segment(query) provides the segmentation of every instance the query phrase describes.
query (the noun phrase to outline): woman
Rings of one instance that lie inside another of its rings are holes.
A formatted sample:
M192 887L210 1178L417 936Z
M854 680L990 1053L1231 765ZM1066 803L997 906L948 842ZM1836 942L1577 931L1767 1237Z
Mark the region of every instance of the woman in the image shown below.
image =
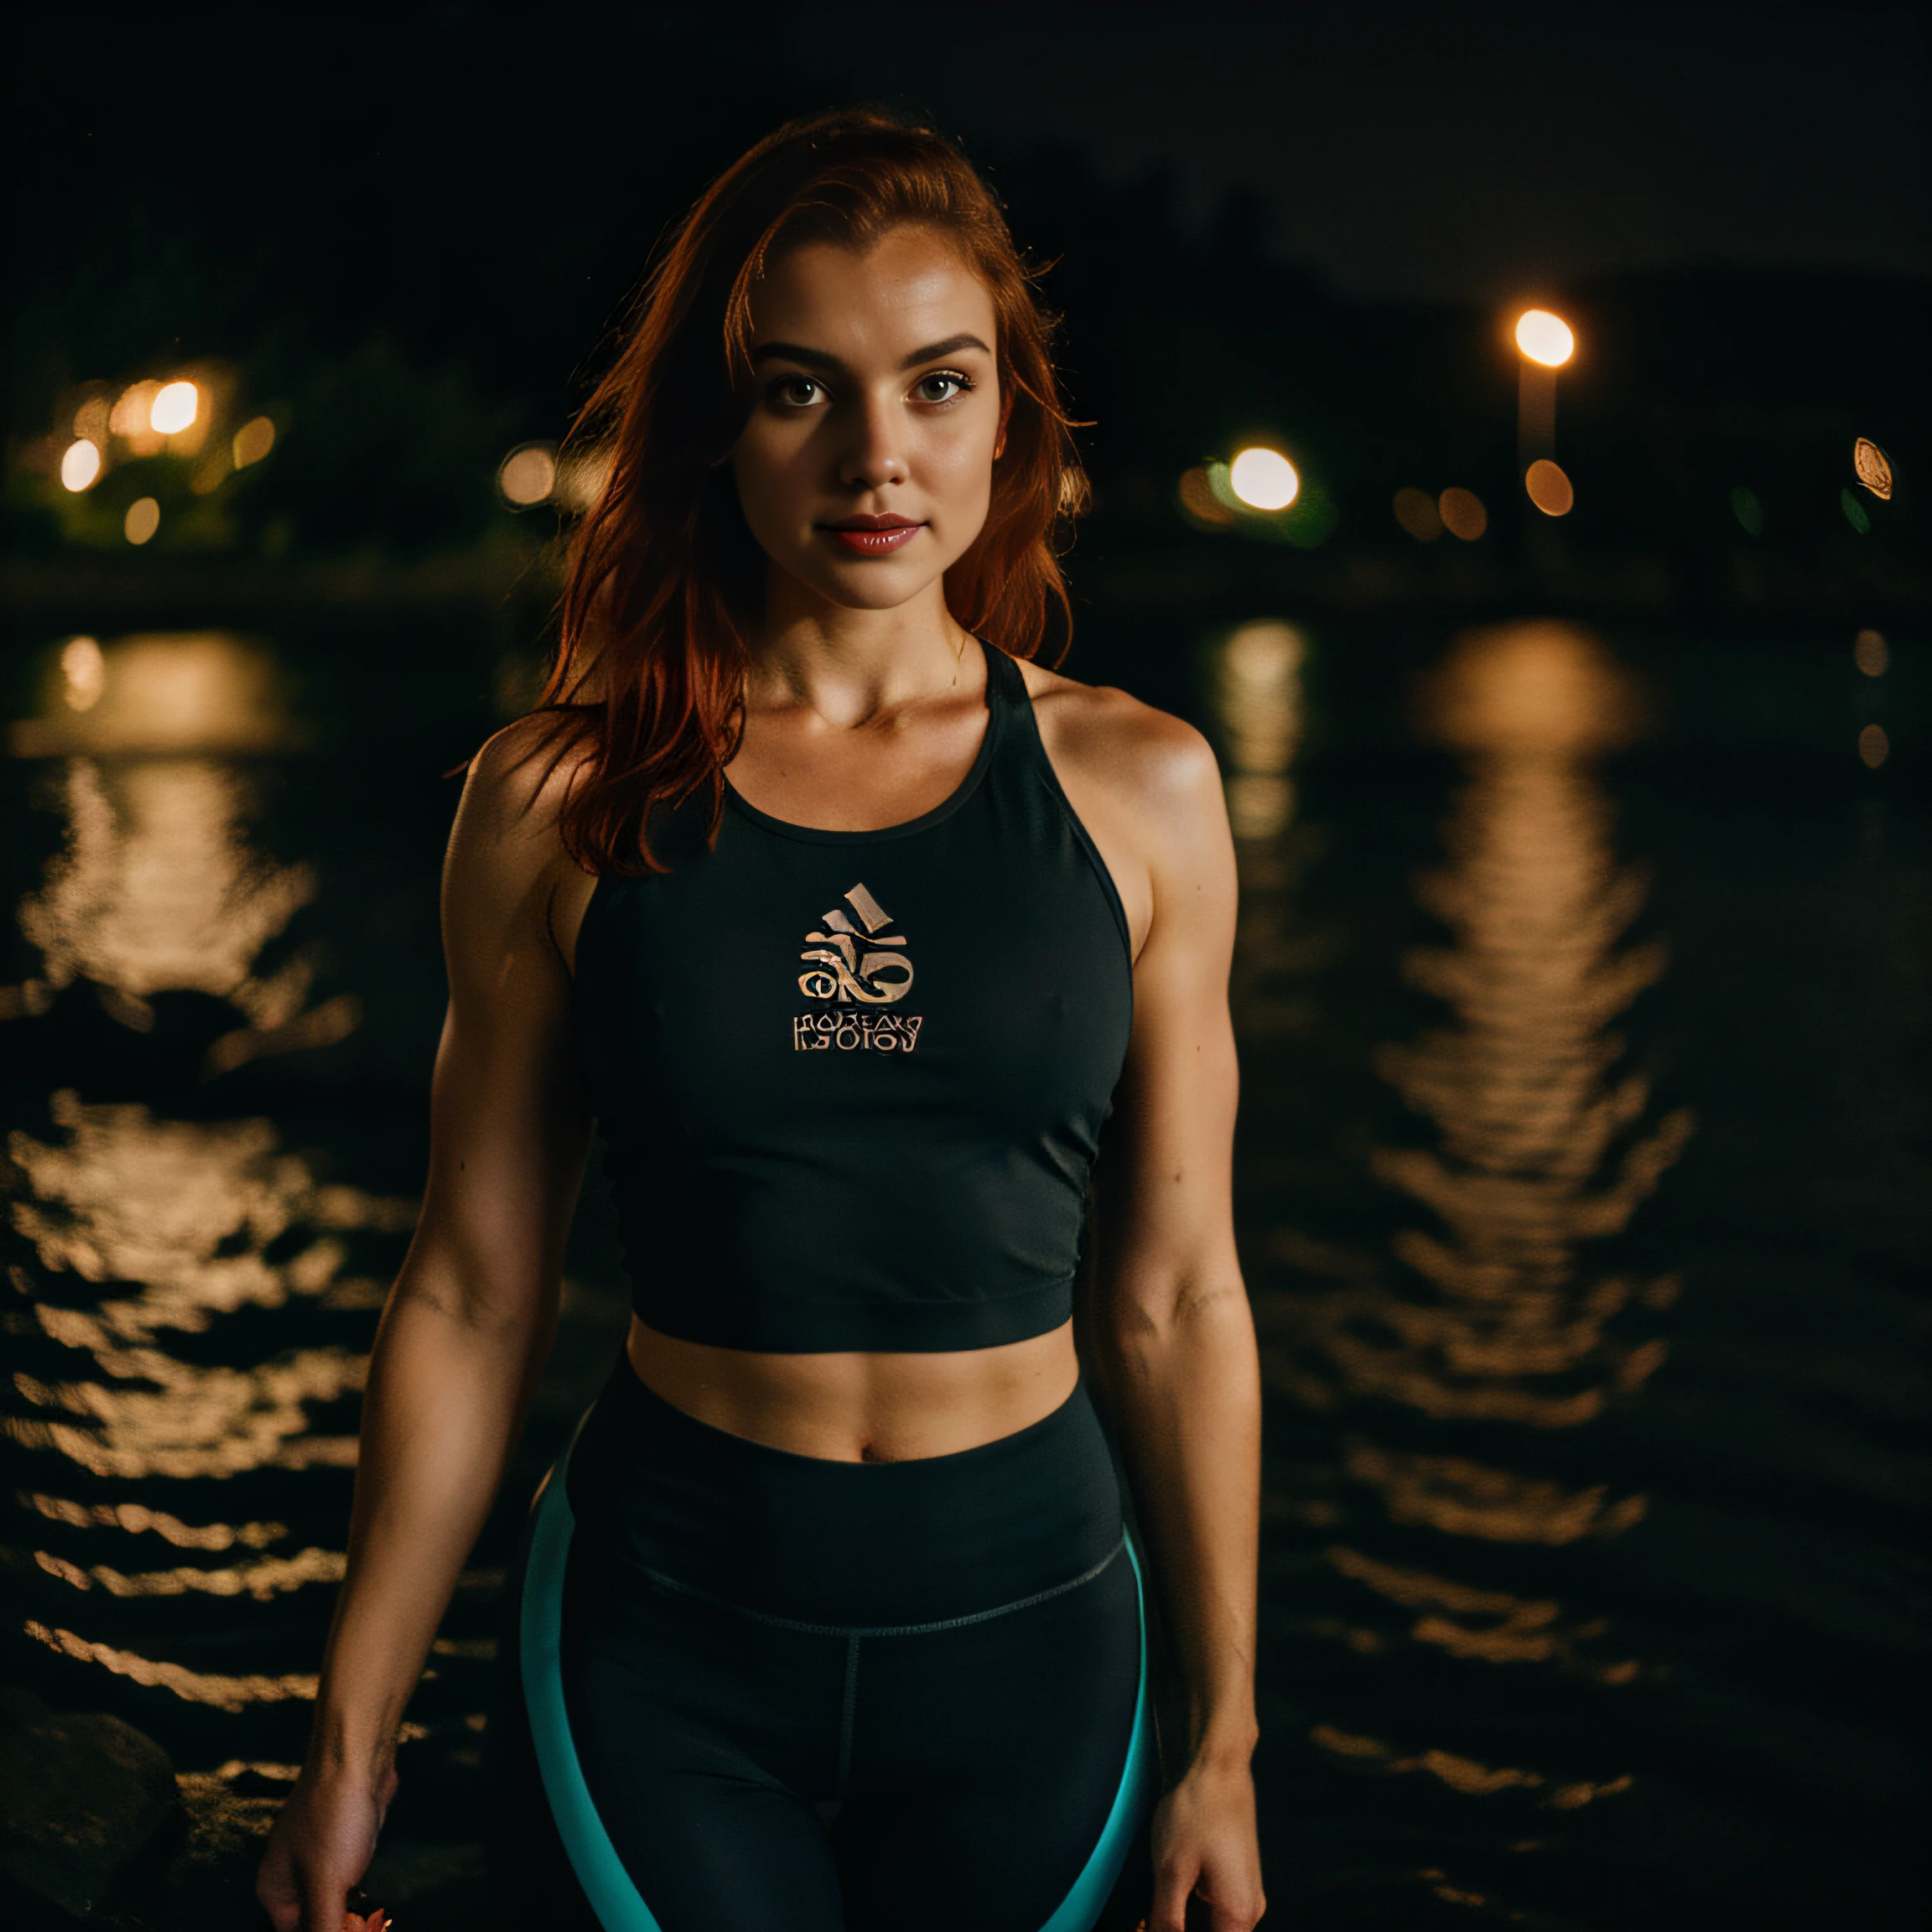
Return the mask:
M1263 1911L1251 1780L1259 1420L1256 1348L1231 1233L1229 1168L1236 1075L1225 995L1236 892L1213 757L1180 722L1031 663L1066 602L1048 537L1081 491L1038 309L996 204L950 143L875 113L855 112L781 129L714 184L668 247L627 345L586 413L612 466L574 541L559 657L543 707L478 754L453 831L443 904L452 1000L434 1076L431 1170L418 1232L387 1309L371 1368L349 1559L307 1761L263 1860L259 1893L281 1932L335 1930L394 1790L400 1716L514 1441L555 1325L561 1251L598 1119L637 1306L623 1358L538 1498L508 1655L517 1693L492 1723L507 1779L532 1766L520 1836L561 1842L578 1898L609 1932L1035 1932L1093 1924L1154 1795L1142 1581L1157 1584L1186 1684L1186 1734L1151 1823L1154 1929L1248 1932ZM1088 1350L1147 1539L1137 1550L1072 1333L1073 1275L1103 1122L1111 1114L1092 1259Z

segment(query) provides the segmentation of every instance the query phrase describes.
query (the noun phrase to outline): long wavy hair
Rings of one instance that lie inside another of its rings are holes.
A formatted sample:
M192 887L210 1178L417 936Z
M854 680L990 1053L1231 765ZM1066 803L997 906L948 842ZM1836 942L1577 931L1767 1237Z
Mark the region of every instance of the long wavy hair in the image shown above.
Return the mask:
M632 875L667 869L651 843L653 813L697 797L708 802L714 838L724 804L723 769L742 737L747 640L762 603L766 561L745 523L727 458L745 423L752 289L781 252L811 241L861 248L902 224L932 229L953 243L989 288L997 314L997 375L1010 409L984 530L943 578L947 607L963 626L1021 659L1066 645L1072 615L1058 556L1088 495L1050 355L1055 320L1043 310L997 200L961 151L944 136L871 108L797 119L762 141L716 179L671 236L647 280L619 352L573 425L562 458L604 470L602 482L571 538L555 660L537 709L555 719L554 757L579 753L558 820L565 849L591 871Z

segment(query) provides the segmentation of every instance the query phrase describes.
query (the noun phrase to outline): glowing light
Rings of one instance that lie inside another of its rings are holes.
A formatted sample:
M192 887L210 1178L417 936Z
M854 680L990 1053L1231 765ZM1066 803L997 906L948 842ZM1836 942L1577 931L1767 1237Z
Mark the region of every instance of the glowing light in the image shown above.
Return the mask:
M1649 1499L1639 1494L1609 1502L1604 1484L1575 1491L1551 1479L1522 1475L1466 1459L1393 1451L1359 1441L1346 1455L1349 1476L1379 1491L1390 1519L1487 1541L1558 1545L1588 1536L1613 1537L1644 1519Z
M168 1513L135 1504L86 1505L36 1493L25 1498L29 1505L47 1519L78 1527L115 1527L132 1534L153 1532L176 1546L222 1551L238 1543L259 1550L288 1535L288 1526L276 1522L247 1522L241 1524L190 1524Z
M85 438L98 443L103 442L110 433L110 407L106 397L95 396L82 403L75 414L72 434L78 438Z
M138 547L146 544L157 534L160 522L160 509L157 500L151 496L143 496L130 506L123 522L124 536L128 543Z
M109 792L93 761L77 760L68 766L65 787L71 839L39 891L22 900L18 915L22 931L44 958L42 977L57 989L78 979L113 988L136 1002L163 990L191 989L230 1002L259 1023L278 1024L293 1018L308 989L308 974L254 976L254 958L316 891L315 878L307 868L277 866L245 844L237 823L245 799L238 776L211 761L164 757L139 760L115 775ZM128 702L118 664L111 705Z
M60 470L61 484L69 492L80 493L90 488L99 478L102 467L101 449L96 442L81 438L70 444L62 456Z
M1470 774L1444 839L1450 863L1422 885L1422 901L1451 941L1405 954L1404 977L1446 1005L1456 1021L1379 1050L1376 1068L1415 1114L1436 1124L1435 1145L1379 1148L1373 1171L1420 1211L1390 1242L1400 1280L1341 1292L1319 1333L1340 1394L1380 1395L1431 1415L1564 1428L1588 1421L1658 1368L1665 1344L1624 1339L1616 1317L1653 1293L1588 1255L1594 1243L1620 1233L1685 1145L1692 1123L1683 1109L1645 1121L1650 1088L1641 1072L1615 1069L1615 1023L1665 967L1660 947L1618 943L1643 904L1642 882L1621 870L1609 839L1610 808L1587 761L1636 734L1642 694L1601 644L1575 626L1539 621L1467 632L1424 688L1423 730L1464 755ZM1613 1532L1633 1517L1628 1502L1565 1486L1525 1497L1493 1483L1477 1464L1387 1464L1377 1472L1384 1488L1409 1490L1409 1506L1459 1521L1461 1532L1536 1539ZM1460 1644L1467 1633L1443 1630L1426 1640Z
M1444 491L1437 500L1437 508L1443 527L1461 541L1475 542L1487 532L1488 518L1486 507L1474 492L1460 487L1452 487Z
M1564 319L1546 310L1531 309L1519 316L1514 327L1514 340L1520 352L1530 360L1546 367L1558 368L1570 361L1576 347L1574 334Z
M60 664L65 684L65 700L74 711L87 711L97 703L104 689L106 672L105 661L97 641L90 636L75 636L62 648Z
M1855 442L1853 457L1854 470L1857 481L1880 500L1890 501L1893 487L1893 472L1888 457L1882 449L1869 439L1860 436Z
M1300 479L1293 465L1283 453L1263 445L1240 450L1229 465L1229 483L1235 496L1249 507L1270 512L1284 510L1294 502L1300 491Z
M1753 491L1740 484L1732 490L1730 501L1734 516L1740 527L1754 538L1761 536L1763 529L1763 512L1761 501Z
M345 1553L310 1546L293 1557L273 1557L216 1569L185 1566L129 1575L102 1564L82 1570L44 1551L34 1552L39 1566L83 1590L99 1587L109 1595L120 1597L178 1596L196 1593L229 1597L246 1594L262 1602L315 1582L340 1582L345 1570Z
M1307 651L1301 631L1283 622L1267 621L1244 624L1232 634L1218 655L1214 683L1215 707L1231 767L1225 790L1232 830L1239 839L1265 839L1281 832L1293 814L1294 787L1287 775L1301 735L1301 668Z
M1869 724L1862 729L1858 738L1858 751L1862 761L1869 768L1876 770L1884 763L1889 753L1889 741L1887 735L1881 726Z
M1623 746L1637 736L1645 719L1639 690L1588 631L1561 621L1525 621L1467 632L1442 669L1424 688L1426 735L1464 752L1577 757ZM1587 872L1599 862L1595 854L1576 862Z
M1871 518L1862 506L1846 487L1840 491L1840 505L1846 519L1859 535L1870 533Z
M14 723L9 729L10 750L17 756L81 756L117 754L247 753L280 749L288 741L288 726L270 662L259 652L224 632L138 635L115 641L101 652L104 673L111 672L101 702L84 719L72 716L73 705Z
M267 416L257 416L244 424L234 437L231 448L234 466L238 471L264 459L273 449L276 434L273 423Z
M1544 458L1530 465L1524 476L1524 487L1530 501L1538 510L1547 516L1559 517L1568 514L1574 506L1574 489L1566 474L1555 461Z
M529 443L513 450L502 461L497 474L497 486L506 501L516 508L529 508L550 498L557 481L557 467L553 454L547 445Z
M148 404L148 426L158 434L168 436L176 435L193 426L200 412L200 392L193 382L184 379L167 383L156 391Z
M110 412L109 426L113 434L127 442L138 454L151 453L164 446L164 439L154 430L151 418L152 403L161 386L151 380L133 384L117 397Z
M1868 677L1875 678L1883 675L1889 667L1889 652L1887 640L1877 631L1867 629L1858 632L1854 641L1853 652L1855 662L1860 671Z
M1404 531L1418 542L1429 543L1439 539L1445 527L1435 501L1426 492L1414 487L1405 487L1397 491L1392 503L1394 519Z
M299 1674L228 1675L199 1673L178 1664L151 1659L83 1638L65 1629L29 1620L23 1626L26 1635L76 1660L96 1663L141 1685L165 1688L185 1701L206 1705L230 1712L239 1712L251 1703L314 1699L319 1678Z
M1206 469L1197 466L1185 472L1180 480L1177 493L1182 512L1192 523L1212 529L1226 529L1236 521L1232 512L1217 497L1210 484Z

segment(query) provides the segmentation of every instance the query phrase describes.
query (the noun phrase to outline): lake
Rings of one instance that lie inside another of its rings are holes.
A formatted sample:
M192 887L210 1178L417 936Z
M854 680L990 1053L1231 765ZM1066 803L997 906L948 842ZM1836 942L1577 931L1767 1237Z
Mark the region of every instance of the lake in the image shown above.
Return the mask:
M1244 1065L1236 1209L1267 1389L1259 1785L1271 1923L1329 1927L1914 1924L1925 1914L1912 1830L1925 1780L1914 1706L1925 1651L1924 1086L1926 841L1908 720L1925 715L1920 656L1822 628L1755 635L1522 618L1467 627L1278 611L1194 637L1093 622L1070 666L1192 716L1222 754L1244 884L1233 998ZM13 692L0 1024L10 1202L3 1501L12 1592L0 1675L61 1709L115 1711L162 1742L193 1791L272 1800L299 1758L345 1531L361 1381L380 1303L407 1245L425 1157L427 1084L442 1012L435 885L462 761L529 684L501 626L454 618L38 638ZM400 1794L371 1885L418 1932L473 1922L483 1893L472 1822L498 1590L529 1490L610 1364L627 1311L595 1172L568 1262L565 1319L529 1431L411 1706Z

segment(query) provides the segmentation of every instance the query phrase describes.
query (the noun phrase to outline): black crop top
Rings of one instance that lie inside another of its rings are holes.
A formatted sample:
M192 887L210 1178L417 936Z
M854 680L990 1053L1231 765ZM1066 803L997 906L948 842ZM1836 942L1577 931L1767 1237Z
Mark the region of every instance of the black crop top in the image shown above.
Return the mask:
M962 1351L1047 1333L1068 1318L1089 1172L1129 1040L1133 986L1127 923L1109 875L1052 774L1017 664L987 646L989 723L975 763L952 797L919 819L874 832L815 830L773 819L730 792L714 844L672 826L664 875L600 879L579 930L573 1006L579 1065L600 1124L637 1314L654 1329L697 1342L771 1352Z

